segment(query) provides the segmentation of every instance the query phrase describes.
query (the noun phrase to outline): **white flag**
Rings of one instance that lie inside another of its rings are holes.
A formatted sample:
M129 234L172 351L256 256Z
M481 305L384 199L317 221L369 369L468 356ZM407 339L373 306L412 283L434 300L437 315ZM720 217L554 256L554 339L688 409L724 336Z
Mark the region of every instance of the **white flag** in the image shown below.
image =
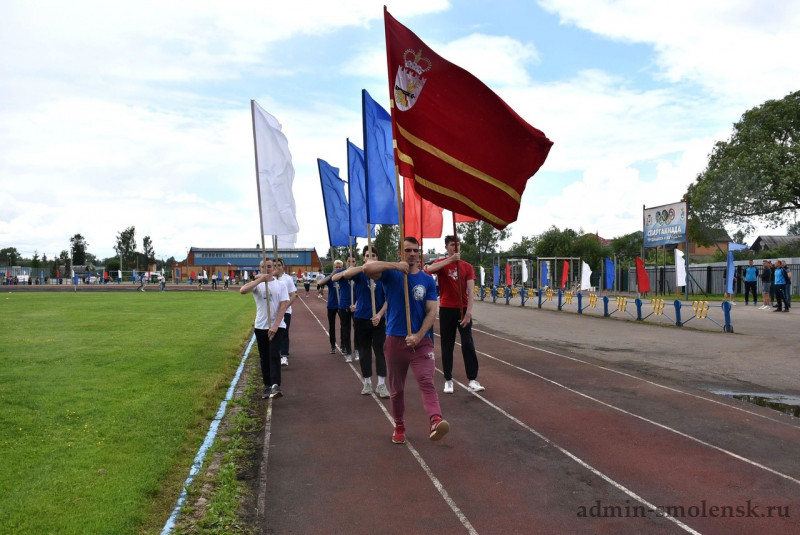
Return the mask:
M682 287L686 285L686 268L685 264L684 255L682 251L678 249L675 249L675 263L676 283L676 287Z
M586 262L582 262L581 279L581 290L588 290L591 286L590 279L592 272L589 266Z
M485 271L483 266L480 266L480 285L483 286L484 286L485 275Z
M522 265L522 283L526 283L528 280L528 273L527 262L523 260L521 263Z
M284 235L294 235L300 230L296 218L296 209L292 188L294 172L287 140L277 119L261 108L255 101L251 101L259 188L261 200L262 234L283 236L284 242L294 243L297 237L288 237Z

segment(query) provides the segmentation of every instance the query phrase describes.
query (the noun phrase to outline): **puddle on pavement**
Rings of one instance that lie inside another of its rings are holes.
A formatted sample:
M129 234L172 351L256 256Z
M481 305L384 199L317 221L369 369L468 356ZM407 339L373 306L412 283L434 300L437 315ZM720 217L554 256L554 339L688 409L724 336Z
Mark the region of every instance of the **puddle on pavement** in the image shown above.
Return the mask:
M713 393L755 404L760 406L769 408L796 417L800 417L800 397L781 394L755 393L742 393L727 391L713 391Z

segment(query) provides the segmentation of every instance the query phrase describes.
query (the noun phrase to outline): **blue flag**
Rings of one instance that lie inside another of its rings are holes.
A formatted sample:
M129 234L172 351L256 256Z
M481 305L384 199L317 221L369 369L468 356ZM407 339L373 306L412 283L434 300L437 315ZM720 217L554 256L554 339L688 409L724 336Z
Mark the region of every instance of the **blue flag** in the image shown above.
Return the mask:
M322 159L317 159L320 177L329 237L330 247L343 246L349 246L350 242L349 227L349 209L344 190L344 182L339 176L339 169L331 166Z
M734 281L734 274L733 253L729 250L727 259L726 280L726 291L729 295L734 293L733 287Z
M366 90L362 90L364 156L366 175L366 205L367 219L370 223L381 224L399 224L398 213L396 179L394 159L391 118L389 114L369 96Z
M608 258L604 258L605 266L605 290L612 290L614 285L615 277L615 266L613 261Z
M493 281L493 285L498 287L499 283L499 265L495 265L494 268Z
M347 142L348 158L348 191L350 222L349 232L350 236L359 237L367 237L367 209L366 205L364 152L359 148L348 140ZM375 237L374 226L371 230L371 234L373 238Z
M542 264L542 278L540 286L542 287L547 286L549 286L549 275L547 263L548 262L544 261L540 264Z

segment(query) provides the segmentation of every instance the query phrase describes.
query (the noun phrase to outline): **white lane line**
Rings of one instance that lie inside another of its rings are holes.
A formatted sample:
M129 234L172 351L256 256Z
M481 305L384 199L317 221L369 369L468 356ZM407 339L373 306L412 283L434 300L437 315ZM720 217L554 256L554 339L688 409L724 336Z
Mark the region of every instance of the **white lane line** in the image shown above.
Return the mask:
M610 484L614 487L645 506L651 510L657 510L658 506L649 502L644 498L595 468L572 453L515 417L500 407L496 405L478 393L470 392L473 395L479 398L485 403L547 444L555 448L567 457ZM687 532L699 535L699 532L673 517L668 515L662 517L672 522ZM462 388L467 389L466 385L454 380Z
M791 482L800 485L800 480L740 455L673 428L598 399L536 373L493 356L481 351L476 351L480 354L527 374L531 375L577 395L624 414L678 435L697 443L720 452L729 456L778 476ZM463 384L459 383L462 387L466 388ZM477 397L484 399L481 395Z
M497 338L531 349L590 366L640 381L651 385L660 388L722 406L731 409L743 412L747 414L797 429L797 425L790 421L780 420L739 407L727 404L720 401L695 394L654 382L625 372L582 360L578 358L569 356L504 337L485 331L473 328L473 331ZM486 355L495 360L499 359Z
M430 480L435 488L439 493L469 534L474 535L478 533L471 524L466 516L451 497L442 484L434 474L432 470L419 453L417 449L413 447L410 440L406 439L405 446L416 460ZM373 391L372 398L384 414L391 425L394 427L394 419ZM306 307L326 334L328 334L328 331L314 312L303 302ZM361 379L360 372L354 367L353 363L349 363L351 369L358 379Z
M211 423L204 441L197 453L195 457L188 476L183 485L182 490L175 506L170 516L167 520L161 532L161 535L169 535L173 530L181 509L188 496L187 488L191 485L195 477L200 471L203 465L207 453L213 444L220 424L226 412L227 404L233 397L236 387L251 349L255 341L255 335L253 335L244 353L239 366L224 399L223 399L215 416Z

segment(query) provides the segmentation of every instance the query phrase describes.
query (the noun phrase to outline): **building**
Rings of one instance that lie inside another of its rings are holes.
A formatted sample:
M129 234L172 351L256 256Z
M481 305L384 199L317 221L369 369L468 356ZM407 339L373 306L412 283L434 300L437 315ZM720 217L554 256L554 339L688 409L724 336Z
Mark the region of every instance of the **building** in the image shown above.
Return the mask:
M767 251L773 251L781 246L792 245L800 241L800 236L786 236L758 236L751 247L752 250L756 252Z
M186 261L173 263L172 274L175 281L185 281L189 278L197 279L205 270L209 279L215 273L223 277L227 275L236 280L241 280L244 276L245 270L249 273L257 270L263 255L261 248L211 248L191 247L188 253ZM321 271L322 265L318 255L315 249L285 249L278 249L278 257L284 258L287 273L294 275L301 273ZM267 250L267 258L273 258L273 250Z

